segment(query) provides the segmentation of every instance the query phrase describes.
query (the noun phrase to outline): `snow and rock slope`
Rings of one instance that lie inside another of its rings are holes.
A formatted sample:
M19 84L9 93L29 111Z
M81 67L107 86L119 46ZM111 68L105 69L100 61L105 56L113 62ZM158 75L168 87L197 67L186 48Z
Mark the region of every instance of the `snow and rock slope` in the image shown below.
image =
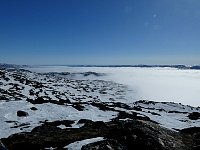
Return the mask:
M68 131L68 129L80 129L80 130L89 124L94 124L91 122L97 122L98 127L98 122L107 123L108 127L111 123L117 125L116 121L122 121L126 122L136 119L158 123L162 126L177 132L185 128L200 126L200 108L197 108L169 102L156 102L143 100L133 101L130 93L132 92L128 87L110 81L96 80L81 80L69 78L69 73L36 73L21 69L1 69L0 72L0 129L0 138L6 138L15 133L27 132L34 133L36 129L43 126L52 128L57 130L62 131ZM103 137L105 135L111 135L106 133L98 134L95 131L95 135L85 136L85 138L77 138L77 141L83 140L89 138ZM98 76L105 75L92 72L81 73L85 76L93 75ZM75 142L73 138L71 143ZM64 144L70 143L70 140ZM52 146L47 144L44 146ZM60 144L64 147L68 146Z

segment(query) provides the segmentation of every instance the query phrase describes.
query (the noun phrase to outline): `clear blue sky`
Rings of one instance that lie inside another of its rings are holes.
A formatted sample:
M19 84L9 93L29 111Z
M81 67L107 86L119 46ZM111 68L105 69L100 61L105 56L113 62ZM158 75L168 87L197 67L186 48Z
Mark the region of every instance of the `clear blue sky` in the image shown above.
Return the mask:
M0 0L0 62L8 63L27 64L95 64L99 65L110 64L200 64L200 0Z

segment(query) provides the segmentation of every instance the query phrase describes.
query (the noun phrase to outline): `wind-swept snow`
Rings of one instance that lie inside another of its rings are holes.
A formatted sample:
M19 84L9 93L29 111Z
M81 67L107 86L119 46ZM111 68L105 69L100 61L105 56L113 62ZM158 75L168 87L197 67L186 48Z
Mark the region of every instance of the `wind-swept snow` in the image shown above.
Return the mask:
M96 138L88 139L80 141L77 141L68 145L64 147L64 149L71 150L81 150L82 146L86 145L87 144L94 143L100 141L104 140L103 139L103 137L98 137Z

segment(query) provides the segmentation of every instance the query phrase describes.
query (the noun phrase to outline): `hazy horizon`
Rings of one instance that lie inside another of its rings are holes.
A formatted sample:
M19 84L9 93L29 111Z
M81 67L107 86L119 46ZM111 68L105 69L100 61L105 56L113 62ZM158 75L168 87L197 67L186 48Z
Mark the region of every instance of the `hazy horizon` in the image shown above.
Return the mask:
M77 66L79 67L84 66L91 67L95 66L93 67L99 67L104 66L102 67L106 66L104 67L109 66L107 67L112 66L110 67L114 66L112 67L116 66L129 67L129 66L131 67L146 66L158 67L167 66L180 66L178 65L182 66L180 65L187 66L200 66L200 64L143 64L145 63L141 64L143 63L139 64L26 64L12 63L0 62L0 64L12 65L27 66L25 65L30 66L64 66L77 67Z

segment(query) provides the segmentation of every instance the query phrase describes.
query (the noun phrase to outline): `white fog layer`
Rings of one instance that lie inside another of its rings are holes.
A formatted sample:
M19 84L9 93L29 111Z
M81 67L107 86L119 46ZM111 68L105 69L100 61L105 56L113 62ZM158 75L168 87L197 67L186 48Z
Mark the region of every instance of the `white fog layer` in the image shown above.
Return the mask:
M200 70L184 70L172 68L145 68L123 67L77 67L55 66L44 67L30 68L29 69L36 72L65 72L76 73L91 72L104 73L107 75L98 77L92 76L88 76L83 78L93 79L92 78L96 79L100 79L109 80L127 85L132 91L133 101L142 99L149 100L157 101L159 102L164 101L180 103L187 105L195 106L195 107L199 106L200 95L199 90L200 92ZM84 76L75 76L82 79Z

